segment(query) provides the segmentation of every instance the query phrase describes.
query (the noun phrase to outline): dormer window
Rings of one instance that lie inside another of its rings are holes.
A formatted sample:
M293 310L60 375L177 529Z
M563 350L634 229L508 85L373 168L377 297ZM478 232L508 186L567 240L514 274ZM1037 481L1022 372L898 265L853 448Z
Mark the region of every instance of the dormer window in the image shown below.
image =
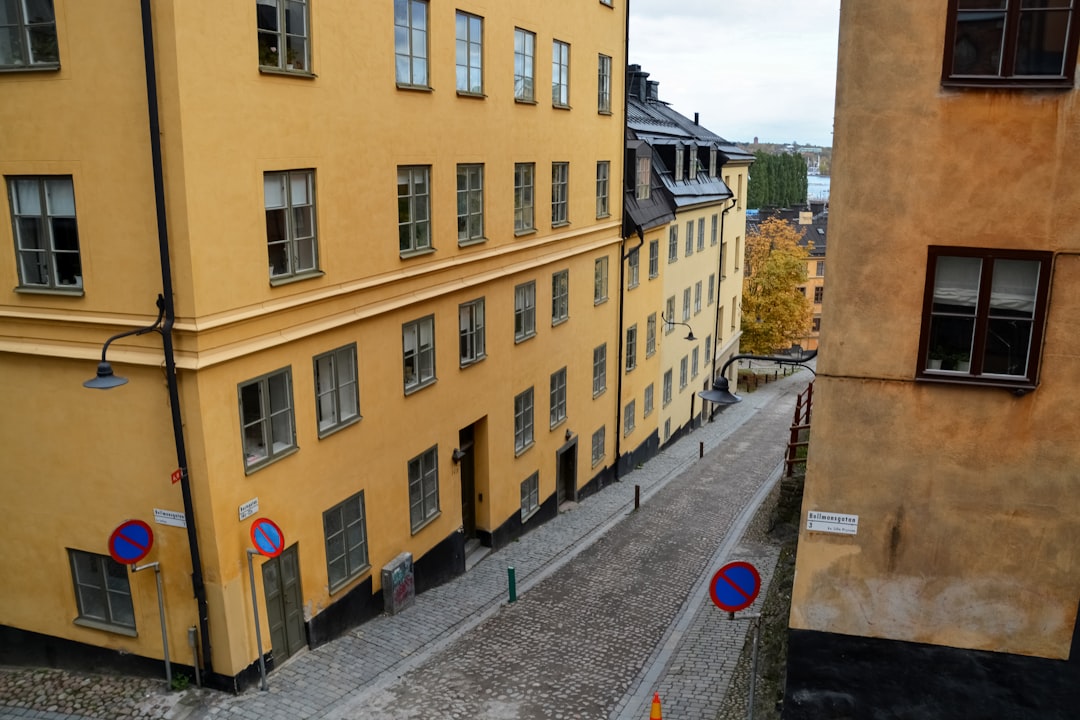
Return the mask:
M683 166L684 150L682 146L676 146L675 154L674 177L676 181L681 181L683 178Z
M650 158L646 156L637 156L637 167L635 187L635 197L639 200L647 200L650 196L650 186L651 164Z
M715 147L711 147L709 153L709 174L710 178L717 178L717 151Z

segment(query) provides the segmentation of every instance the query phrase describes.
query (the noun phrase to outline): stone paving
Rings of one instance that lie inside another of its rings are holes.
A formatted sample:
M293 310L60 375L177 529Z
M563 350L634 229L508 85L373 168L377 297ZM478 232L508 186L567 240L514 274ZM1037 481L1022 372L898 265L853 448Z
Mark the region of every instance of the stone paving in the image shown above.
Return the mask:
M714 718L746 636L747 621L731 621L708 601L707 578L727 559L749 559L762 570L763 590L775 560L775 549L759 542L738 543L769 487L782 454L795 394L803 390L810 376L802 372L762 387L624 478L483 560L462 577L418 596L414 607L396 616L380 616L327 645L298 654L269 676L270 691L251 690L236 696L194 689L169 694L160 680L86 676L50 671L0 669L0 720L110 718L355 718L647 718L653 689L661 690L668 718ZM506 568L513 566L518 578L519 602L507 605ZM633 513L634 485L642 490L642 508ZM109 699L68 702L68 696L97 696ZM707 449L705 460L698 460L699 442ZM81 683L101 690L77 690Z

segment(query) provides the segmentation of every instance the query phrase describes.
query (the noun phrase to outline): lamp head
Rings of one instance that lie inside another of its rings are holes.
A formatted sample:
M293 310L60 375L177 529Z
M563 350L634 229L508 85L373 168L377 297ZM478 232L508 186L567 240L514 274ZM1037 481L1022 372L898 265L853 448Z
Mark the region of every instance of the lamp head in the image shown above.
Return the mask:
M715 380L711 389L699 392L698 395L703 399L717 404L728 405L741 402L741 398L729 392L729 380L725 377L721 376Z
M83 383L86 388L96 389L109 389L118 387L129 382L126 378L114 375L110 362L103 361L98 364L96 377Z
M454 464L457 464L461 462L461 460L465 458L467 454L466 451L462 450L458 448L454 448L451 459Z
M689 330L688 334L685 339L689 341L694 341L697 339L694 335L691 328L691 330Z

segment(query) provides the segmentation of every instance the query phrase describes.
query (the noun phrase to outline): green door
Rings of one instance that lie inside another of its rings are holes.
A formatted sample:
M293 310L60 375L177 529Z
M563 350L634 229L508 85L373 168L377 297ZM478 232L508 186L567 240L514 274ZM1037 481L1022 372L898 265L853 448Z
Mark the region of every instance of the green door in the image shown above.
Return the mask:
M278 557L269 559L261 566L270 635L275 665L284 661L307 643L303 619L302 600L298 562L298 543L281 552Z

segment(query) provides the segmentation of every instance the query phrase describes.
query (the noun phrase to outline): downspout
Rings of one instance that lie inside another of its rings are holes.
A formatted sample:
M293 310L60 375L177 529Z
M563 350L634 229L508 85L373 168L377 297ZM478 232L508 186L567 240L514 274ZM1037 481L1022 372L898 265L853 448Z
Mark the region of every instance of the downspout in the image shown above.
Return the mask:
M212 662L208 621L208 605L199 549L183 431L172 332L175 319L166 215L156 78L155 58L150 0L140 0L141 6L145 75L146 79L149 129L152 158L157 226L164 308L164 320L160 330L162 338L174 436L192 568L192 584L198 612L204 678L212 674Z
M621 423L623 378L625 371L625 366L623 357L625 332L624 323L625 296L624 279L624 270L627 259L635 250L639 251L644 244L644 231L639 227L637 231L639 238L639 243L634 249L624 253L625 237L620 244L619 301L618 315L619 319L619 332L617 357L618 365L616 396L617 400L615 433L615 480L619 481L619 467L621 459L621 446L622 428Z
M621 439L622 385L623 371L622 367L624 306L623 273L624 260L623 253L626 238L622 238L619 247L620 259L618 324L618 363L615 434L615 456L613 481L618 482L620 478ZM628 104L628 57L624 56L622 66L624 82L623 87L622 143L620 151L623 156L622 199L620 225L620 237L625 226L625 197L627 190L627 126ZM629 44L629 10L631 0L624 0L624 52L628 54ZM642 244L644 243L643 234L639 229Z

